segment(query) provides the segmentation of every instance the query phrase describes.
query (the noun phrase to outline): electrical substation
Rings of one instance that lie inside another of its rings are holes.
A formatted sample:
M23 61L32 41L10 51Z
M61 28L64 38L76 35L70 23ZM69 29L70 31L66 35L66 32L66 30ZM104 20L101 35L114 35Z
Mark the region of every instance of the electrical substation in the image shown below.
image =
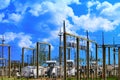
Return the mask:
M109 77L115 77L115 80L120 80L120 44L105 44L104 39L104 33L102 37L103 42L102 45L95 41L90 39L90 37L88 31L86 31L86 37L83 37L78 35L72 34L67 32L66 29L65 21L63 21L63 31L62 33L60 29L60 33L59 35L60 39L59 48L58 46L59 51L57 51L59 54L58 60L53 60L52 58L52 54L56 54L57 53L52 53L51 48L52 50L51 44L47 42L36 42L35 46L31 48L29 47L22 47L21 51L21 53L22 51L20 60L16 61L13 61L11 58L11 48L14 47L4 43L4 38L0 40L3 42L0 45L1 49L0 52L0 80L4 80L4 77L7 77L8 79L12 78L15 80L19 79L26 80L108 80ZM100 60L99 54L100 54L102 58ZM7 58L3 56L7 54ZM113 59L113 63L111 63L111 59ZM24 53L28 52L28 54L27 55ZM116 59L116 55L117 53L117 57ZM118 62L118 63L116 62L117 60Z

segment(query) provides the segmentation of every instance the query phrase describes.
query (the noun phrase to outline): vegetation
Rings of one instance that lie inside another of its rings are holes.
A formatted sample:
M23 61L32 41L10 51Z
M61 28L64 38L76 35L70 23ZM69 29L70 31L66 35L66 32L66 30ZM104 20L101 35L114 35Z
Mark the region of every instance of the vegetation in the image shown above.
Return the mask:
M0 80L39 80L39 79L29 79L29 78L16 78L16 77L8 78L8 77L0 77ZM107 80L119 80L116 77L109 77L109 78L107 78ZM67 78L67 80L76 80L76 78L73 77L72 78ZM101 78L98 78L97 80L102 80ZM58 80L62 80L62 79L58 79ZM85 79L81 79L81 80L85 80ZM89 79L89 80L92 80L92 79ZM41 79L44 80L44 79ZM47 80L45 79L45 80ZM57 79L56 79L57 80Z
M11 77L12 78L5 77L0 77L0 80L32 80L27 78L23 78Z
M105 79L107 80L118 80L117 77L109 77L107 78ZM72 78L74 77L70 78L67 78L67 80L76 80L76 78ZM97 80L103 80L101 78L97 78ZM80 80L84 80L86 79L82 79ZM88 80L92 80L94 79L90 79Z

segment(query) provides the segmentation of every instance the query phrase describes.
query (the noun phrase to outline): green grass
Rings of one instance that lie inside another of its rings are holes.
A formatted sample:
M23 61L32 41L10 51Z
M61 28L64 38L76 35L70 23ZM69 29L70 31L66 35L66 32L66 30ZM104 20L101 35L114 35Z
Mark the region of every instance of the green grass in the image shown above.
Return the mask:
M6 77L0 77L0 80L29 80L31 79L23 78L19 78L19 79L15 77L10 78Z
M118 80L117 77L108 77L110 78L106 78L106 80ZM67 80L76 80L76 78L72 78L74 77L70 78L67 78ZM104 80L101 78L97 78L97 80ZM87 80L85 79L80 79L83 80ZM90 79L88 80L92 80L94 79ZM95 78L94 80L96 80Z
M108 80L118 80L117 77L110 77L108 78L106 79Z
M6 77L0 77L0 80L36 80L34 79L21 78L19 79L15 77L10 78ZM115 77L108 77L110 78L106 78L106 80L119 80ZM76 80L76 78L72 77L71 78L67 78L67 80ZM99 80L103 80L100 78L96 79ZM80 80L84 80L86 79L82 79ZM93 79L88 79L91 80ZM61 80L62 80L62 79L61 78Z

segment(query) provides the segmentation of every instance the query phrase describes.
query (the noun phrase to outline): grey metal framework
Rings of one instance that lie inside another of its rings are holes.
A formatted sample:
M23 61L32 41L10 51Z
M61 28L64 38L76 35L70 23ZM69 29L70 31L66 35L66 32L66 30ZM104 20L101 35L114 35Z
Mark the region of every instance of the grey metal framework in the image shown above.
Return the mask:
M39 52L39 45L42 44L48 45L49 49L48 58L49 61L51 58L51 45L49 43L43 42L37 42L36 45L37 46L36 49L36 55L37 61L36 59L37 70L36 68L37 72L37 78L39 78L39 56L38 58Z
M33 64L34 62L34 52L35 48L23 47L22 50L22 67L24 67L24 51L25 49L30 50L34 51L33 52Z
M106 48L108 48L108 63L110 65L110 48L113 48L113 59L114 59L113 63L114 62L114 67L115 67L116 61L115 61L115 54L116 54L116 52L118 50L118 55L119 55L119 47L120 47L120 44L103 44L103 45L98 45L98 48L102 48L103 51L103 74L102 77L103 77L103 80L106 80L106 75L105 74L106 74L106 67L105 66L106 66ZM118 80L120 79L119 76L120 75L120 72L118 71ZM118 64L118 70L119 70L120 67L120 65ZM118 62L119 62L119 59L120 57L118 56ZM114 74L115 74L115 70L114 70ZM118 48L116 49L116 48ZM114 69L115 69L115 68Z
M120 47L118 47L118 80L120 80Z
M4 47L8 47L8 69L9 75L8 76L10 79L11 75L11 58L10 54L11 56L10 47L11 49L10 45L6 44L0 44L0 46Z
M72 36L76 38L77 46L76 50L77 52L77 80L79 80L79 49L80 51L79 45L80 47L79 43L80 39L87 41L87 80L89 79L89 42L94 43L96 46L97 47L97 43L94 41L90 40L87 38L88 39L78 36L77 36L73 34L67 33L65 27L65 20L63 23L63 32L64 30L63 35L63 40L64 46L63 44L64 48L64 80L68 79L67 78L66 71L66 47L67 49L66 42L66 37L67 35ZM96 56L97 54L97 48L96 49ZM96 58L97 60L97 55ZM96 63L97 63L97 62L96 61ZM96 71L97 71L97 70L96 69Z

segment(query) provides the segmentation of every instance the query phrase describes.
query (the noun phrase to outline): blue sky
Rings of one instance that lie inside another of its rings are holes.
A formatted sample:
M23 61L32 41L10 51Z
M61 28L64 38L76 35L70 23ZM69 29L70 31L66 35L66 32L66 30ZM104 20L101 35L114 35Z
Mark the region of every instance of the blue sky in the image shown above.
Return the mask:
M84 36L86 35L85 31L88 30L89 32L89 38L93 40L94 40L100 44L102 43L101 38L101 33L104 32L105 36L105 43L108 44L112 44L113 42L113 37L115 37L115 43L119 45L120 33L120 15L119 17L120 11L120 4L119 0L0 0L0 36L1 38L3 34L5 38L5 43L10 44L12 47L11 55L12 59L20 59L21 52L21 48L24 47L35 47L35 43L38 41L47 42L51 43L52 47L52 55L54 56L58 56L58 51L59 39L58 35L60 30L60 29L63 25L62 24L65 19L66 23L67 32L78 35Z

